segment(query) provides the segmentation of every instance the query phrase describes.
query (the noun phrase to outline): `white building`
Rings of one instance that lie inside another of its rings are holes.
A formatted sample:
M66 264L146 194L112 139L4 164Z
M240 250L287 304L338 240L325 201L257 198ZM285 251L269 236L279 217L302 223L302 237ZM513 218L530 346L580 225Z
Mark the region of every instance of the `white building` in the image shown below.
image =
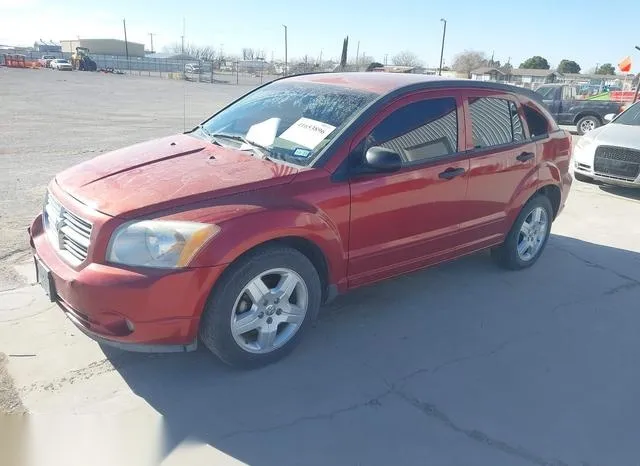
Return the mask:
M128 48L128 57L145 57L144 44L132 42L127 42L125 48L125 40L113 39L76 39L72 40L61 40L60 42L63 52L70 53L75 53L77 47L83 47L88 48L90 54L98 55L121 56L126 56Z

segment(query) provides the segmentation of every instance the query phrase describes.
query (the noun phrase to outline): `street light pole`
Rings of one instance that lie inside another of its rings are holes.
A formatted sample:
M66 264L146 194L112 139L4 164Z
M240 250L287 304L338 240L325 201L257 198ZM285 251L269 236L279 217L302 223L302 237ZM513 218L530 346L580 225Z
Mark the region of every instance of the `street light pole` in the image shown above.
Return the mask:
M640 88L640 73L638 76L638 82L636 85L636 89L633 102L634 104L638 99ZM635 46L636 49L640 51L640 46Z
M443 32L441 48L441 54L440 58L439 73L437 73L441 76L443 64L443 56L445 41L446 34L447 20L443 18L440 19L443 23Z
M288 55L287 34L287 26L283 24L284 32L284 36L285 54L285 58L284 75L285 77L288 73Z
M127 35L126 26L126 21L123 17L124 40L125 38L125 52L128 66L129 74L131 74L131 66L129 58L128 45Z

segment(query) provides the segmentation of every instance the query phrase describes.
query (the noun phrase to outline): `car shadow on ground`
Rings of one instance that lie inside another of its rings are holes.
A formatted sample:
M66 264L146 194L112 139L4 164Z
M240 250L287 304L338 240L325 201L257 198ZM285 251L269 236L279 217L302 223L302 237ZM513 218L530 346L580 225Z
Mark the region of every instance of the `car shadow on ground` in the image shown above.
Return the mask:
M598 187L602 190L607 193L618 197L622 197L628 199L636 200L640 200L640 188L631 188L615 186L603 184Z
M560 459L620 465L635 448L634 438L609 437L608 427L618 422L614 415L605 416L612 404L637 406L633 398L640 388L634 369L635 359L618 353L637 354L640 348L635 332L640 320L626 310L637 307L640 288L640 254L553 235L543 256L533 268L520 272L507 272L495 267L486 252L351 292L324 308L316 325L292 355L272 366L248 372L227 368L203 348L189 354L153 355L126 353L104 347L105 353L131 389L164 417L166 455L187 439L203 442L248 464L423 464L426 458L441 458L439 464L448 464L456 456L464 464L473 457L481 464L484 453L493 455L484 464L527 464L532 458L539 464L553 464ZM584 443L585 437L613 442L619 452L603 459L598 441ZM593 382L594 371L611 380L625 379L625 388ZM433 423L434 431L422 431Z

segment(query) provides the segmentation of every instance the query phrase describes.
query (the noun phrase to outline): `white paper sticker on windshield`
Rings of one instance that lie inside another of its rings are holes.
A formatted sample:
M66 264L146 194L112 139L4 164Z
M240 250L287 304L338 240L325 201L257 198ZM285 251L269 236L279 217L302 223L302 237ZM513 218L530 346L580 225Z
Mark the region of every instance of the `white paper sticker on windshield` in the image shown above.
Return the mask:
M311 119L302 117L280 135L280 138L290 141L308 148L313 149L333 131L335 127L331 125Z
M280 118L271 118L262 122L252 125L249 129L245 137L248 141L257 143L263 146L270 146L274 142L280 122Z

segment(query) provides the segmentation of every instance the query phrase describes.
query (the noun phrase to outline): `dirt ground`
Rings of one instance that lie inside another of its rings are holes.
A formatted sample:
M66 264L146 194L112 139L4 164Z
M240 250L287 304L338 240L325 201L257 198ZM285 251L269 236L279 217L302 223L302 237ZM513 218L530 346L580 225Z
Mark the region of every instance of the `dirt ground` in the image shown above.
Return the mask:
M0 292L0 347L14 382L5 383L12 405L18 409L17 395L33 420L68 419L69 427L44 426L40 437L56 447L56 458L66 466L160 463L122 462L108 456L125 451L112 445L130 445L141 454L159 455L163 465L180 464L332 465L436 465L440 466L597 465L636 466L640 457L638 434L640 379L638 367L640 315L640 191L575 182L564 212L554 224L547 248L535 267L521 272L507 272L493 266L486 252L354 291L323 308L318 322L291 356L272 366L248 372L230 370L202 348L193 353L164 355L127 353L101 346L80 333L34 282L26 241L26 225L39 210L47 181L60 169L107 150L183 129L183 99L189 127L246 89L206 84L189 84L145 78L0 69L0 134L6 135L0 159L0 263L4 263ZM130 432L147 432L158 424L163 444L159 454L157 441L141 440ZM120 434L117 442L103 433L109 425ZM190 459L177 459L181 452Z
M3 139L0 145L0 290L6 290L24 284L23 279L13 269L13 265L24 261L29 255L26 229L41 207L47 184L57 172L101 153L138 142L190 129L222 106L252 88L244 86L185 82L156 78L75 72L58 72L50 70L23 70L0 68L0 133Z

